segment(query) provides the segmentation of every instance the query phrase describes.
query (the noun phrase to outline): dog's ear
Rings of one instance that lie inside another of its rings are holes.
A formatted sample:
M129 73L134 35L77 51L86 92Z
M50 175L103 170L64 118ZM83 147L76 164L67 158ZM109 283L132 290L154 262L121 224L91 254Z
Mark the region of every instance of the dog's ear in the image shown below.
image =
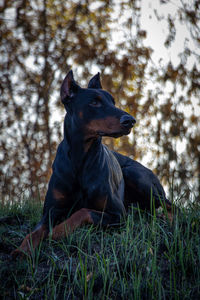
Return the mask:
M72 70L70 70L64 79L60 89L61 101L65 104L75 95L80 87L79 86L74 80L73 74Z
M100 74L99 72L94 76L93 76L89 82L88 87L89 88L98 89L102 89L102 87L100 79Z

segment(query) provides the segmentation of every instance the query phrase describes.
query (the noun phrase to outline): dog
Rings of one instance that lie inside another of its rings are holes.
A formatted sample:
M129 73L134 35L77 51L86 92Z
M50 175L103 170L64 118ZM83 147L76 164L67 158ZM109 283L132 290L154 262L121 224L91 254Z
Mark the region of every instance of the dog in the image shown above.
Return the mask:
M12 252L13 257L23 253L30 253L31 249L35 249L41 241L50 234L52 239L55 240L66 237L77 228L85 224L89 224L107 226L113 226L120 223L120 218L126 214L130 205L137 204L140 208L150 210L151 208L151 199L153 196L155 209L164 204L170 216L172 212L172 205L165 195L165 192L158 179L151 171L139 163L129 158L114 151L109 150L106 146L102 144L102 137L107 136L117 138L121 136L129 134L136 121L131 115L115 106L115 101L111 94L102 89L99 72L90 80L87 88L81 88L75 81L71 70L66 76L61 86L61 100L67 112L64 121L64 138L58 147L56 156L52 167L53 171L50 180L44 204L42 219L36 227L33 232L27 235L18 249Z

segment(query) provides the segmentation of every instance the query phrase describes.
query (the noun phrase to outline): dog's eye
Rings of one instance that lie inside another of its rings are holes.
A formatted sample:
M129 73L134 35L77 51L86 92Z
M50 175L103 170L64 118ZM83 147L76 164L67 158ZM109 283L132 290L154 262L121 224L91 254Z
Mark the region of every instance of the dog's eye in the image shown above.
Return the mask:
M90 103L89 105L93 107L101 107L102 105L101 101L99 99L95 99L91 102Z

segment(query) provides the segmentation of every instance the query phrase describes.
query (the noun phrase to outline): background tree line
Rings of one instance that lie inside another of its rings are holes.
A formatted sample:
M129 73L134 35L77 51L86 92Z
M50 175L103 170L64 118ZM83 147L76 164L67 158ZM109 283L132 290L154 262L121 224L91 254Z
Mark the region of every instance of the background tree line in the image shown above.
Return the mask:
M118 105L134 116L138 122L130 138L126 136L119 139L105 139L106 144L118 151L140 161L145 157L148 164L165 184L173 183L173 189L178 197L184 193L187 201L192 188L195 199L200 193L200 140L199 117L195 108L199 109L200 65L200 17L200 4L198 0L190 4L185 0L180 0L175 19L169 15L167 20L169 31L166 37L165 46L170 48L176 37L176 21L187 23L189 34L196 48L187 43L180 54L180 62L175 67L170 60L156 66L152 60L152 49L144 45L146 34L140 24L142 2L138 0L115 1L103 0L96 1L86 0L79 1L73 0L25 0L13 1L5 0L0 8L0 117L0 133L1 151L0 158L1 196L4 200L8 199L13 200L21 196L23 192L29 190L33 197L44 196L47 183L51 174L51 166L58 144L62 138L62 124L64 113L59 96L60 84L67 71L73 68L77 80L84 86L96 71L101 71L103 87L113 94ZM153 89L149 89L148 80L153 82ZM179 151L177 145L181 145L184 151ZM161 5L167 5L168 1L161 1ZM171 90L165 89L170 82ZM157 10L157 18L162 18ZM191 57L195 58L194 62L190 63Z

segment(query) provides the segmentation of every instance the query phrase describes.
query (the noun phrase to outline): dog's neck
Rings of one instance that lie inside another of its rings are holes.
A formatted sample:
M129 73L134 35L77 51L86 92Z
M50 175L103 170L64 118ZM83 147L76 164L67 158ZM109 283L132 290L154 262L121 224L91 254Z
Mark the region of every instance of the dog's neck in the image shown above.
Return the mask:
M95 148L95 153L99 151L97 150L102 146L101 141L101 137L97 136L92 136L84 133L84 130L77 126L77 127L66 119L65 117L64 128L64 139L67 143L70 150L67 155L71 154L70 155L70 159L76 169L79 170L82 165L84 162L89 151L91 155L91 153L92 149Z

